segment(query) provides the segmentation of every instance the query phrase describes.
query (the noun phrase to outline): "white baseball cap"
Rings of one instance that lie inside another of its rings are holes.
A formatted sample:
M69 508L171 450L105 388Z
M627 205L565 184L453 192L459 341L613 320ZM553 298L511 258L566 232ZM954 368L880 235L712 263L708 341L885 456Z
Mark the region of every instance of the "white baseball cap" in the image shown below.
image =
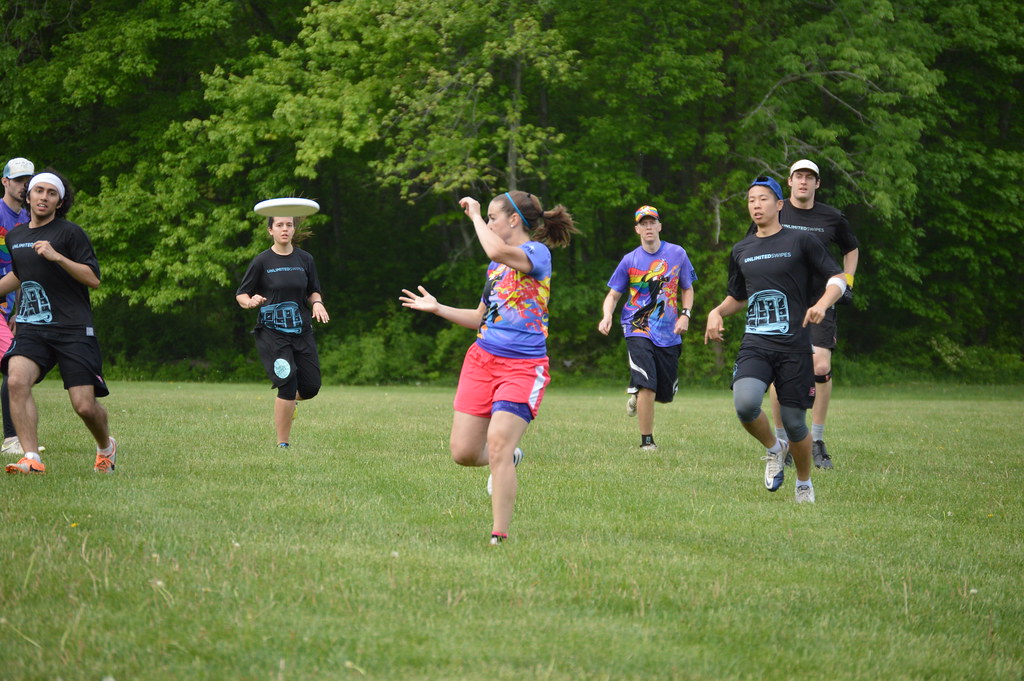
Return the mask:
M790 177L798 170L811 170L815 175L820 177L819 167L813 162L807 159L803 159L794 163L790 168Z
M17 157L9 160L3 168L3 178L18 178L35 174L34 164L27 159L21 157Z

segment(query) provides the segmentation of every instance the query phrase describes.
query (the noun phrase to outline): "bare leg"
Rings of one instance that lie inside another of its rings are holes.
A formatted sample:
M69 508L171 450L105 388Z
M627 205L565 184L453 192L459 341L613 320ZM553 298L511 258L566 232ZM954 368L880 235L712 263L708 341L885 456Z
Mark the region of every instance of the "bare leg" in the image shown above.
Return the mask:
M499 411L493 414L487 436L487 447L492 478L492 507L493 521L492 532L507 534L513 513L517 491L517 482L516 471L513 460L513 453L528 426L527 422L519 416L506 412Z
M797 473L797 479L801 481L808 481L811 479L812 459L812 446L811 436L808 434L803 440L796 442L790 441L790 452L792 453Z
M450 442L453 461L464 466L482 466L489 465L492 477L492 511L493 519L492 532L508 534L517 491L516 473L513 461L513 453L528 425L522 418L507 412L498 411L490 418L474 416L460 412L454 413Z
M774 383L770 387L770 402L773 418L774 425L777 430L783 428L780 405Z
M484 466L488 464L487 440L488 429L492 419L475 416L460 412L455 412L450 437L450 447L453 460L458 464L464 466Z
M832 390L832 380L822 383L816 383L815 399L812 410L812 424L824 426L828 411ZM832 351L825 348L813 347L814 353L813 358L815 375L822 376L826 375L830 372Z
M775 443L777 439L775 434L770 425L768 419L763 410L753 422L741 422L745 430L761 443L766 449L771 448Z
M286 400L276 396L274 408L274 423L277 435L278 443L289 443L296 401L297 400Z
M108 418L107 409L96 399L94 386L74 386L67 389L74 409L90 431L100 449L105 449L110 446Z
M637 394L637 411L638 423L641 435L648 434L653 434L655 396L655 392L649 389L643 388L639 388Z
M38 452L38 414L32 393L32 388L40 374L40 368L34 361L22 356L14 356L9 358L8 367L8 382L11 416L24 452Z

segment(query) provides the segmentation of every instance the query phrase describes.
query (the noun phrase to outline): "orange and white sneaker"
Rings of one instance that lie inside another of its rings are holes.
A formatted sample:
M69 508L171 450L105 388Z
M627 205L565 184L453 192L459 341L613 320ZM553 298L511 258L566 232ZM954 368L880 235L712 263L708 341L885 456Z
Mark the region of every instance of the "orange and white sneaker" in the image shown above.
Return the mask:
M115 463L117 451L117 444L115 439L110 436L111 451L109 455L105 455L98 450L94 466L94 471L102 473L112 473L115 469Z
M11 463L7 464L5 469L7 474L45 474L46 470L44 465L40 460L23 457L16 463Z

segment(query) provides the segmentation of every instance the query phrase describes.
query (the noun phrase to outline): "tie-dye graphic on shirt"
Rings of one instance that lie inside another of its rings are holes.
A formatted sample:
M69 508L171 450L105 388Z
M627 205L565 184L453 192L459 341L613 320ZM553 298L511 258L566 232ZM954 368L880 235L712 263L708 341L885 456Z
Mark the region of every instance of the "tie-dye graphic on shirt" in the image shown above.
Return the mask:
M548 302L550 295L551 261L550 252L544 244L530 241L521 247L527 254L534 268L529 274L520 272L510 267L492 261L488 267L486 287L481 298L486 308L478 333L478 344L493 355L508 357L546 357L546 339L548 331Z
M625 294L626 298L622 311L621 322L625 335L649 338L656 346L665 347L679 344L682 338L674 332L678 316L679 289L690 289L697 277L683 248L663 241L657 252L651 254L640 248L629 253L623 258L608 284L610 288Z
M15 212L4 202L0 201L0 277L6 274L12 270L12 259L6 241L6 234L18 224L28 222L29 218L28 212L23 209L19 212ZM16 292L12 292L0 299L0 311L5 319L9 318L14 305Z
M10 271L11 265L11 256L6 243L6 238L7 230L0 228L0 270L5 274Z
M626 304L631 311L629 323L634 332L648 336L657 331L659 323L666 319L666 311L672 319L676 318L678 279L678 266L670 268L665 260L655 260L647 270L629 268L630 296Z
M6 241L7 230L0 227L0 277L6 274L12 270L11 257ZM8 318L13 307L15 294L16 293L12 292L0 299L0 311L4 318Z

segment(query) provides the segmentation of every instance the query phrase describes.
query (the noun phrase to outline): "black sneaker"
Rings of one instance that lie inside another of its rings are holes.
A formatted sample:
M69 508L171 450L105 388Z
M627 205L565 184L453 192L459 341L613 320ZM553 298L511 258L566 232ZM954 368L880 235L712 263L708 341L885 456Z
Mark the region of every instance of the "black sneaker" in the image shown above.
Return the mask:
M833 469L833 465L829 454L823 441L819 440L812 443L812 450L813 460L816 467L823 469Z

